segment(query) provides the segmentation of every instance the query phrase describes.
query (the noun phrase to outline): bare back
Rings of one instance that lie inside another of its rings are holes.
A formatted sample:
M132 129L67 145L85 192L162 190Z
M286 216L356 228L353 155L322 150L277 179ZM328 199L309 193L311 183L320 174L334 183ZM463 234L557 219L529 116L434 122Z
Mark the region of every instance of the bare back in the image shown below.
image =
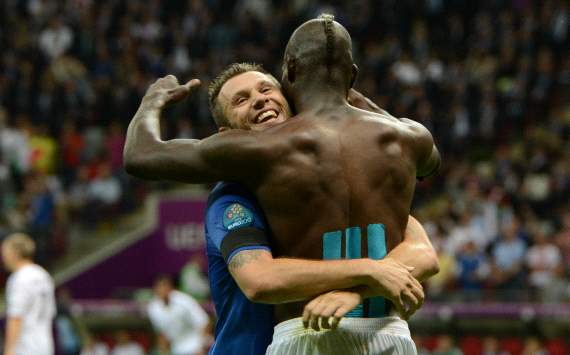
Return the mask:
M329 110L303 113L269 132L274 139L283 139L287 144L286 152L273 161L261 182L253 187L273 230L272 247L276 256L284 256L315 259L327 259L367 257L380 259L403 239L415 187L417 152L409 125L392 117L366 112L346 105ZM300 305L292 303L281 306L277 316L283 320L300 315Z

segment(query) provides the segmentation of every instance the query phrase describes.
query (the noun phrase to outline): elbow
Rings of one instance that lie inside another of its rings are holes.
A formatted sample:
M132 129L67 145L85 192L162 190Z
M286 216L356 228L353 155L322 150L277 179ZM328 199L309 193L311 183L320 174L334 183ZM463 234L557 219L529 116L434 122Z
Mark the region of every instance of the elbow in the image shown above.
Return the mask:
M242 287L242 290L247 298L251 301L256 303L260 303L273 304L280 303L278 296L279 296L279 287L273 283L260 278L256 280L253 280Z
M144 162L141 156L140 158L138 154L128 153L126 150L123 156L123 166L126 172L130 175L137 177L142 177L144 170Z
M242 288L242 290L249 301L259 303L263 302L262 301L262 296L264 292L259 288L253 285L250 285L247 287Z
M435 251L431 249L429 260L430 258L430 262L427 268L427 278L431 277L439 273L440 269L439 260Z
M140 150L129 149L125 148L123 155L123 167L128 174L135 177L140 178L150 178L151 174L148 173L152 171L152 166L151 164L154 158L151 150Z

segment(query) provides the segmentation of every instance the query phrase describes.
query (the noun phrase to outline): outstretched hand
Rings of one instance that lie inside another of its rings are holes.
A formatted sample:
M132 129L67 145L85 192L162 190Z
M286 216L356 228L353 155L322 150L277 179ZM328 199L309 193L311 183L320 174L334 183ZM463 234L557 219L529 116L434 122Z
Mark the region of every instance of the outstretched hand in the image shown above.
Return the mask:
M310 327L318 332L321 329L336 329L342 317L343 317L362 302L362 298L359 293L346 290L334 290L318 296L305 305L303 313L303 324L305 328Z
M160 110L172 104L185 99L194 88L200 85L200 79L193 79L184 84L179 84L178 79L173 75L167 75L167 76L160 78L149 87L142 100L142 105L144 105L150 109L155 109Z

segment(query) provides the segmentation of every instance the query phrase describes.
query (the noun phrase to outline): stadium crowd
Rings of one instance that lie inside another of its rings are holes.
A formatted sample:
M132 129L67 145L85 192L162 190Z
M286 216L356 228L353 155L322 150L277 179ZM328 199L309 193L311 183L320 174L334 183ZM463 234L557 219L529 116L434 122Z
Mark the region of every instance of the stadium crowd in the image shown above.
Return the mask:
M265 1L261 0L115 1L70 0L59 2L33 0L2 2L0 12L0 205L0 231L27 229L40 245L40 262L47 262L58 248L63 248L68 220L78 221L89 229L132 208L138 190L123 173L121 160L125 129L149 83L170 72L183 80L196 77L206 83L231 61L256 61L277 75L285 42L299 23L322 12L331 12L353 35L355 60L361 68L357 88L392 114L416 119L432 130L445 162L438 177L418 183L415 213L421 218L441 255L442 273L429 284L434 298L453 287L481 298L483 289L515 290L530 287L536 295L550 299L567 299L570 258L570 60L569 6L567 1L488 1L470 2L435 0L417 1ZM165 117L163 137L204 137L216 131L208 110L206 92L203 88Z

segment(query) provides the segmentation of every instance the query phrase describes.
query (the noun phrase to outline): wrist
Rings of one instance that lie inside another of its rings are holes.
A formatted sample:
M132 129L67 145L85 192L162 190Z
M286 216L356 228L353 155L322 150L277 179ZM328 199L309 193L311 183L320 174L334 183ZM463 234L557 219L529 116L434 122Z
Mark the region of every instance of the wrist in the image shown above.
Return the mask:
M156 114L160 113L164 105L163 102L161 102L155 99L147 99L143 98L139 109L139 113L143 115L150 114Z
M358 274L357 276L359 279L359 284L370 286L375 284L375 279L374 275L376 274L378 266L377 261L367 258L361 259L354 259L357 264L356 270Z

